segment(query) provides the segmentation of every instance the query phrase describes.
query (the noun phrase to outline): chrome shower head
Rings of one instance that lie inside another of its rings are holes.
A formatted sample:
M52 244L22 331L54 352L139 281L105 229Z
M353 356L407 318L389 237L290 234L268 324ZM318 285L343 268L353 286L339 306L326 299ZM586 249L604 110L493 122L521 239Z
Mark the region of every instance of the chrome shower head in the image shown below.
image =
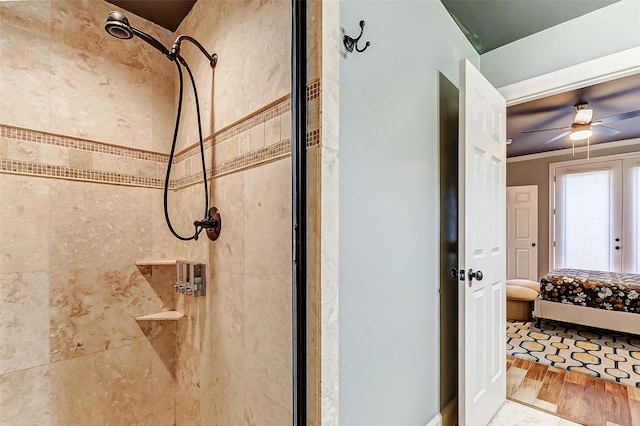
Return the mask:
M109 13L105 26L105 30L111 35L116 38L125 40L133 38L134 34L133 30L126 16L121 13L116 11L113 11Z

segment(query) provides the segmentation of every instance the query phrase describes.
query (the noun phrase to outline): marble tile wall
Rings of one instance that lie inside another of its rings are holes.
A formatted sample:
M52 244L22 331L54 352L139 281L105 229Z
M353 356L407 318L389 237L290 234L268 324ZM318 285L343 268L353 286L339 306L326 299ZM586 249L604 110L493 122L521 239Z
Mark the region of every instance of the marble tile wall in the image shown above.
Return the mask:
M342 42L342 35L340 29L340 3L330 2L321 2L320 14L322 23L318 42L320 53L319 70L322 89L320 101L321 109L320 128L322 129L317 181L320 186L318 201L318 229L316 233L318 247L318 285L321 298L318 335L319 343L319 370L321 387L319 391L321 403L319 424L330 426L339 425L339 332L338 328L339 296L338 260L339 256L339 225L338 221L339 201L339 104L340 47Z
M171 67L161 66L156 52L136 40L121 42L106 35L102 24L112 5L94 0L40 0L0 3L0 51L7 52L0 64L0 251L0 342L0 424L94 424L101 423L150 425L241 424L287 424L291 416L291 244L289 48L290 3L281 0L236 2L200 0L178 32L192 34L221 56L214 73L193 52L183 51L198 78L205 128L210 199L223 213L223 232L218 242L175 243L162 218L162 187L173 123L175 78ZM326 310L319 305L325 296L333 300L320 285L321 177L325 157L321 127L320 2L312 2L309 15L310 39L307 140L309 172L309 384L311 424L320 424L321 332ZM202 189L195 133L184 131L171 180L170 213L177 231L190 235L193 221L202 217ZM208 263L210 292L206 298L171 298L158 271L134 266L137 259L187 258ZM188 318L166 326L135 321L133 317L176 307ZM170 44L174 35L129 14L132 24ZM185 112L183 124L194 118L193 112Z
M91 140L13 126L0 123L0 173L7 173L155 188L163 188L169 156L166 154ZM291 112L290 95L205 138L204 145L208 179L291 155ZM176 190L202 181L202 165L198 143L176 154L173 161L169 188ZM316 80L308 84L307 97L309 116L307 146L317 145L320 139L319 114L320 81Z
M191 320L178 323L177 388L181 397L176 403L176 424L219 425L253 424L278 425L290 424L292 404L291 242L290 85L290 2L279 0L232 2L200 1L177 31L194 36L220 57L213 74L196 52L183 52L194 70L198 83L211 98L202 101L205 126L210 128L216 137L205 144L214 157L211 186L211 201L222 213L223 231L217 242L200 241L196 244L179 244L178 256L207 259L210 269L210 292L205 300L184 299L179 302ZM309 266L308 278L309 306L309 403L310 425L320 425L320 288L318 279L320 194L321 90L319 59L320 2L310 2L309 25L310 30L307 141L308 150ZM182 136L177 164L176 187L184 205L200 198L198 179L196 133ZM192 113L186 112L185 121L194 121ZM180 222L185 230L190 221L185 218Z
M134 424L168 412L173 419L173 355L175 328L153 328L137 322L134 317L171 308L165 294L135 266L135 259L160 256L170 240L162 231L152 232L153 215L152 208L159 200L151 190L13 175L0 174L0 294L1 311L0 340L0 424L96 424L104 422ZM115 402L122 408L116 411L111 408Z
M164 327L137 322L134 317L171 308L163 288L154 287L153 273L140 271L134 263L141 258L174 258L175 246L158 212L162 211L162 193L157 190L167 149L153 135L170 133L173 110L173 73L147 46L132 40L127 46L104 32L104 21L112 6L105 2L86 0L0 1L0 226L0 424L77 425L112 424L175 424L175 323ZM134 24L168 42L171 33L141 20Z

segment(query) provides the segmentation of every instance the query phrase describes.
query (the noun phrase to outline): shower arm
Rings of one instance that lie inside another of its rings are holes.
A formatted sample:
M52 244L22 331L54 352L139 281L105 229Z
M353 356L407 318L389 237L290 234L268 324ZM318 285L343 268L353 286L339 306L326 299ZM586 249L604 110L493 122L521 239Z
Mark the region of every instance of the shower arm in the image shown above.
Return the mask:
M214 68L217 62L217 54L209 54L205 48L194 38L190 36L186 35L180 35L176 40L173 45L170 52L165 53L169 58L175 60L176 58L180 58L180 49L182 40L187 40L196 45L209 61L212 68Z

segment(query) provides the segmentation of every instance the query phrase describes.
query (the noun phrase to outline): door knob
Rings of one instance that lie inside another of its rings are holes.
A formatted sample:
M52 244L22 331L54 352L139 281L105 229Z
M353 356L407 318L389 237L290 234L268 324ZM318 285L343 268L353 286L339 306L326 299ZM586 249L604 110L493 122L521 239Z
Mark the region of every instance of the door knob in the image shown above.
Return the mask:
M536 243L534 241L531 245L532 247L536 247Z
M483 275L482 271L474 271L471 269L470 269L468 274L469 280L470 281L475 278L476 280L480 281L483 279Z
M615 250L620 250L620 246L615 246L615 248L614 246Z

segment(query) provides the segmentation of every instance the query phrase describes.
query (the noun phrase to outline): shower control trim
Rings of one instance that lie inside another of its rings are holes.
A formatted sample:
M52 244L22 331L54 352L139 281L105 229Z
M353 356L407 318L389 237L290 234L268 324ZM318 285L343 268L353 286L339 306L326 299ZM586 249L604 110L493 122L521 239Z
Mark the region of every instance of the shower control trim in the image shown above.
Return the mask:
M199 233L197 229L202 229L206 230L206 234L211 241L216 241L220 235L222 223L221 216L219 210L215 207L211 207L208 212L207 217L200 221L194 221L194 225L196 228L196 235Z

